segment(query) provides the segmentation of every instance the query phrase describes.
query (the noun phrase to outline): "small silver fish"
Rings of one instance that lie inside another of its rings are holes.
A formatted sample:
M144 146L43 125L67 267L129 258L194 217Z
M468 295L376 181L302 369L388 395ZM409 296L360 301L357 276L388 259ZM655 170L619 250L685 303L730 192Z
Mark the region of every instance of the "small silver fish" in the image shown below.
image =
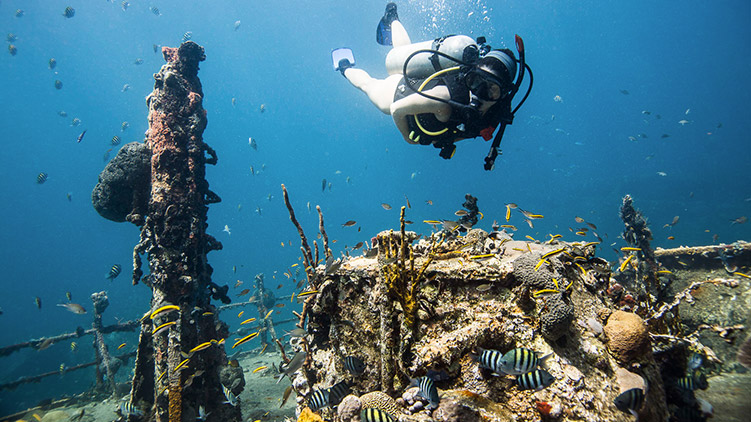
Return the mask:
M205 409L203 405L199 405L198 414L198 415L196 418L196 420L203 421L205 421L208 415L205 411Z
M307 333L306 329L300 328L295 328L295 329L285 332L285 335L288 335L293 338L297 338L304 337Z
M280 370L281 374L278 379L277 384L285 376L289 376L301 368L306 358L306 353L303 351L301 351L296 353L292 359L286 364L280 365Z
M75 314L86 314L86 310L79 304L75 303L66 303L64 304L57 304L57 306L60 306L65 308L69 311Z

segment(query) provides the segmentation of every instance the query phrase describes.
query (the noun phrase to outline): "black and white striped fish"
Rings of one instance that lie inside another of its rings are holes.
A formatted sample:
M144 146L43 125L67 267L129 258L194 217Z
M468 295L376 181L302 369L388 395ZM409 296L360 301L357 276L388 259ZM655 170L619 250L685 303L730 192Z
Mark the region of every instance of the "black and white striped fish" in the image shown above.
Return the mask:
M350 386L349 382L345 380L338 383L334 385L328 389L329 395L328 405L332 408L340 404L343 398L347 396L350 392Z
M118 277L121 272L122 268L119 264L113 264L106 278L110 280L111 281Z
M237 406L238 402L238 398L233 394L231 390L229 390L226 386L222 385L222 389L226 399L227 400L222 403L227 404L229 404L233 406Z
M638 418L638 411L641 407L644 401L645 396L643 388L632 388L622 393L615 398L614 405L623 412L630 413Z
M539 391L547 387L553 383L555 379L551 374L544 370L537 370L516 376L516 382L520 390L529 390L531 389Z
M690 375L683 377L678 380L678 385L684 390L689 391L693 391L699 389L704 390L708 388L708 385L706 377L703 373L698 375Z
M501 374L501 359L503 358L503 354L500 351L491 349L484 349L480 348L480 353L477 359L481 368L488 369L496 373Z
M322 390L318 389L313 392L311 397L308 402L308 407L314 412L315 412L329 405L329 396L330 394L328 389L324 389Z
M344 359L344 365L347 370L354 376L359 376L363 374L365 370L365 365L362 360L355 356L349 356Z
M382 410L374 408L365 408L361 410L360 418L362 422L394 422L394 420L389 414Z
M500 361L500 370L504 373L512 375L521 375L532 371L536 369L540 361L551 355L543 357L542 359L538 358L536 352L525 348L516 348L506 353Z
M433 380L430 377L424 376L417 379L412 380L412 384L419 387L419 395L423 398L429 401L428 409L434 409L438 407L440 400L437 388Z
M138 408L132 404L131 400L121 400L118 409L122 417L135 416L143 416L143 412Z
M39 173L36 180L37 180L37 184L42 184L46 182L48 177L48 174L44 172L40 172L42 173Z

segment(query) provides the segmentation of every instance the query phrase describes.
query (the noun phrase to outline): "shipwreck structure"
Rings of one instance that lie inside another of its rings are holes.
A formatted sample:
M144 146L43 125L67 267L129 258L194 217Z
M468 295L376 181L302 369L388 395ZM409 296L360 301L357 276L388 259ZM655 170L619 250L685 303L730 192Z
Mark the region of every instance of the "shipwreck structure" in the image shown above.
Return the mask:
M542 240L514 240L512 232L471 229L462 237L446 227L426 237L405 230L405 211L402 207L400 229L378 233L362 256L331 259L308 272L312 295L306 299L300 326L306 321L307 336L293 347L303 348L310 358L292 380L297 396L299 422L325 420L356 422L373 409L402 421L630 421L636 413L641 421L696 420L708 417L699 391L685 389L687 375L696 381L731 370L735 352L742 339L748 313L743 304L751 302L751 286L746 273L738 272L751 267L751 244L743 242L717 246L652 251L646 221L634 207L632 198L626 196L621 214L627 233L622 260L614 264L597 256L600 242L566 241L556 234ZM534 351L538 356L549 355L542 366L554 379L551 384L529 389L515 377L503 376L479 364L478 353L490 349L504 353L519 347ZM441 393L437 406L417 394L416 378L430 376ZM290 215L301 236L303 255L311 252L284 191ZM723 310L716 297L738 296L737 306ZM352 356L363 362L363 374L352 373ZM689 362L692 354L703 356L701 367L692 369ZM708 314L722 315L709 324L705 322ZM330 406L320 409L322 391Z
M205 164L217 164L217 154L203 141L202 134L207 124L206 111L202 108L203 93L198 75L199 63L205 59L204 49L190 40L177 48L163 47L162 52L167 63L156 73L154 90L147 98L149 128L145 142L125 145L103 172L92 196L93 205L103 217L116 221L128 221L140 227L140 241L133 250L133 285L141 281L152 289L151 311L142 317L134 377L128 405L121 407L121 417L128 420L195 421L202 406L211 422L241 420L239 406L223 404L227 394L238 395L245 386L241 368L228 367L223 345L229 334L226 325L218 320L211 298L228 303L227 286L218 286L211 281L212 268L207 261L207 253L222 248L222 244L206 232L208 205L220 201L205 179ZM146 276L140 266L142 254L148 254L149 272Z

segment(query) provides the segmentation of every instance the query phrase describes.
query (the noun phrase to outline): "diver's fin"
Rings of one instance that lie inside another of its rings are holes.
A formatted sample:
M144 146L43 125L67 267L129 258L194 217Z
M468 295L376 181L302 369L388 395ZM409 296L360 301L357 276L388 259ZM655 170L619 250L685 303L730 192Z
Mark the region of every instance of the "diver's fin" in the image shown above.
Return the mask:
M332 62L334 70L341 72L343 74L346 69L355 66L355 60L351 49L347 48L339 48L332 51Z
M398 21L397 7L395 3L391 2L387 4L384 16L381 19L377 27L376 40L379 44L383 45L392 46L391 27L392 21Z

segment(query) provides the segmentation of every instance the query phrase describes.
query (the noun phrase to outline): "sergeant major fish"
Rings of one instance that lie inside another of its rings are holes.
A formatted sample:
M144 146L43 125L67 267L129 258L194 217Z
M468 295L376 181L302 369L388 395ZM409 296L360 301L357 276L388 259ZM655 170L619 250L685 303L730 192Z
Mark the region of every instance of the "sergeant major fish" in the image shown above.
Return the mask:
M347 370L354 376L359 376L363 374L365 370L365 365L362 360L355 356L349 356L344 359L344 365Z
M532 371L537 368L538 363L551 355L548 355L540 359L534 351L524 348L517 348L503 354L499 351L491 349L480 349L480 354L477 359L481 367L489 369L498 374L520 375Z
M350 385L348 381L344 380L334 385L328 389L329 397L328 405L332 408L339 405L344 397L346 397L350 392Z
M388 413L380 409L374 408L367 408L363 408L360 414L361 421L366 422L394 422L394 418Z
M313 392L311 397L308 402L308 407L314 412L315 412L325 407L329 406L329 401L330 393L328 389L324 389L322 390L318 389Z
M516 382L520 390L528 390L530 389L539 391L547 387L553 383L555 379L551 374L544 370L539 369L526 373L517 376Z
M614 401L614 405L623 412L630 413L638 418L638 411L641 407L644 401L645 393L642 388L632 388L618 395Z
M423 398L429 401L428 408L430 410L437 408L439 404L440 400L437 388L433 380L430 377L424 376L417 379L412 380L412 385L415 385L419 387L419 395Z
M118 277L121 272L122 268L119 264L113 264L106 278L110 280L111 281Z
M230 404L232 407L237 406L238 402L237 398L226 386L222 385L222 389L226 399L227 400L222 403L226 404Z

